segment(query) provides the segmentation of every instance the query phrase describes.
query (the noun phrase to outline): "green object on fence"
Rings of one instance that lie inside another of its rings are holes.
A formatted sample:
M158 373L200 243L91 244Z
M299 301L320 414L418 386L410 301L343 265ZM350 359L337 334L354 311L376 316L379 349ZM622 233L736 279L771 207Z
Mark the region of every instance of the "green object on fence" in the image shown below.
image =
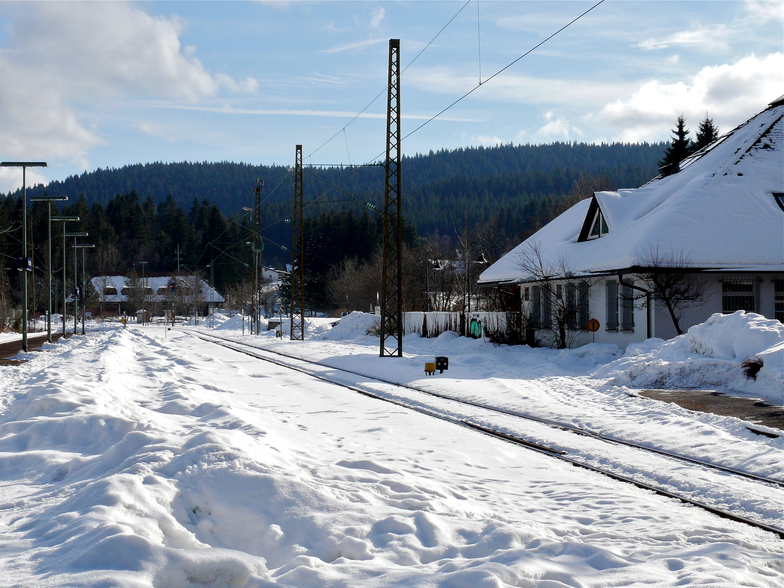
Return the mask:
M476 338L480 338L482 335L482 325L480 320L476 318L471 318L469 325L469 336Z

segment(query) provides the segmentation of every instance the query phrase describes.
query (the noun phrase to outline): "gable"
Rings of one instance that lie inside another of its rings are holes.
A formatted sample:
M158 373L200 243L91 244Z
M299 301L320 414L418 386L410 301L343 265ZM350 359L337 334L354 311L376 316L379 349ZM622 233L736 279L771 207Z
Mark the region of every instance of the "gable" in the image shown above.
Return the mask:
M595 194L591 200L590 204L577 240L577 242L582 242L602 237L609 233L609 228L606 217L599 203Z

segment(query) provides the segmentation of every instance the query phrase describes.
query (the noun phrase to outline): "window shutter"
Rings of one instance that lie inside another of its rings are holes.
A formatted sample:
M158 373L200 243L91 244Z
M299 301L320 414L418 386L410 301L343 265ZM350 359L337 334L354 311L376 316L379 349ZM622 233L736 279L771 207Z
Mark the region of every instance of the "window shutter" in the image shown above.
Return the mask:
M542 293L542 329L548 329L552 328L552 293L548 287L544 287Z
M541 290L540 286L533 286L531 289L532 300L531 309L531 318L532 328L536 329L540 328L541 304Z
M622 289L621 308L622 306L622 319L621 330L626 331L632 331L634 327L633 289L623 284Z
M618 330L618 283L615 281L606 281L606 330Z
M581 282L579 285L579 305L578 328L583 329L587 329L587 326L589 318L589 286L587 282Z

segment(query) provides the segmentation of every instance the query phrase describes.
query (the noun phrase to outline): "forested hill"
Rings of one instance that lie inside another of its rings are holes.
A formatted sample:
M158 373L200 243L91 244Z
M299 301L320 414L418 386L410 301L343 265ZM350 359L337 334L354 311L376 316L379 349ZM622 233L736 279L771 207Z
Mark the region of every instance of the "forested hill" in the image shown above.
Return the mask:
M556 143L547 145L507 145L488 148L469 148L404 157L401 166L403 182L403 213L422 235L436 231L448 234L467 220L473 224L501 214L508 223L519 223L524 216L537 216L540 221L558 208L556 201L574 191L577 180L586 177L602 180L600 188L636 187L654 177L666 144L616 144L594 145L567 143ZM102 169L50 183L46 188L46 193L68 196L71 203L84 194L89 206L96 201L105 207L116 195L137 192L140 202L151 198L156 205L166 201L169 195L186 210L192 210L195 201L216 203L225 215L238 214L242 208L253 206L253 192L257 178L263 179L262 199L268 220L277 215L288 216L293 192L290 169L284 166L258 166L241 163L183 163L130 164L120 169ZM341 168L307 168L304 177L305 200L345 201L330 206L360 209L367 202L381 208L383 204L383 169L379 166L368 167L354 166ZM42 194L45 188L38 186L27 190L30 196ZM324 206L309 208L308 214L318 214Z

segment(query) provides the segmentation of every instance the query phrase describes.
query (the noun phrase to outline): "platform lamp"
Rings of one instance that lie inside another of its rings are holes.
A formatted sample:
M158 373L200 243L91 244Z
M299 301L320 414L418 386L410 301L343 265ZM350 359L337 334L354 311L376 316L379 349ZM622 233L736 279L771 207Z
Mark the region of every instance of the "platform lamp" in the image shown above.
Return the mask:
M51 229L52 213L52 202L56 201L60 202L69 200L67 196L54 196L46 195L35 197L31 197L30 202L48 202L48 250L47 263L48 285L48 298L47 321L47 341L52 344L51 314L52 312L52 266L51 259L52 249L51 244L52 234Z
M62 336L66 337L66 326L65 322L66 308L66 248L65 236L66 234L65 225L63 225L63 245L62 249L63 255L63 267L62 271L63 275L63 290L62 313ZM79 216L52 216L51 221L69 222L73 222L81 220Z
M78 310L78 302L76 294L77 270L76 239L78 237L85 237L90 234L87 232L72 232L68 233L64 233L64 244L65 242L65 238L70 237L74 238L74 314L74 327L73 334L76 335L78 326L77 320Z
M146 288L145 269L148 262L146 261L140 261L139 264L142 265L142 307L142 324L146 326L146 295L147 297Z
M32 263L28 263L27 248L27 209L26 186L26 167L46 167L49 165L45 162L0 162L0 167L21 167L23 171L23 184L22 188L23 198L23 216L22 223L23 231L22 240L23 244L22 269L23 273L22 288L22 311L23 315L22 326L22 351L28 352L28 314L27 271L32 270Z
M75 249L82 249L82 289L83 287L82 296L82 310L83 308L82 317L82 335L85 335L85 326L86 304L86 296L87 290L85 274L85 263L84 250L88 248L93 248L96 246L93 244L74 244Z

